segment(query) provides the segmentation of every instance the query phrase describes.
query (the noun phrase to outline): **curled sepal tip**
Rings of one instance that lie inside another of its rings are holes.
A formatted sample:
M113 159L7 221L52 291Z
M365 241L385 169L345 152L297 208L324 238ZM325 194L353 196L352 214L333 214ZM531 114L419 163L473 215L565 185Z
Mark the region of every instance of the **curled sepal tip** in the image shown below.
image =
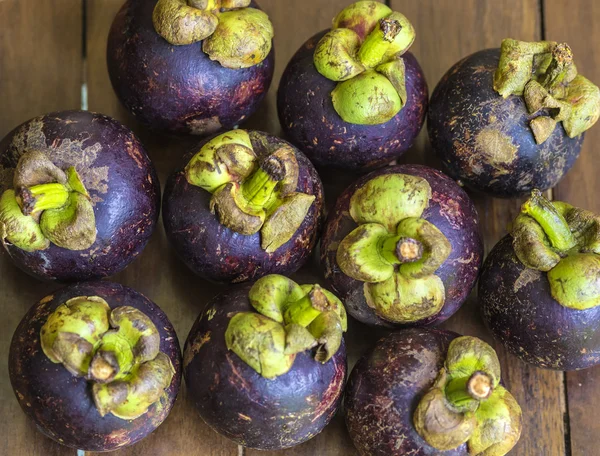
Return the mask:
M377 1L360 1L350 5L340 12L333 20L333 29L349 29L353 31L363 40L374 30L379 21L387 17L393 12L389 7L382 3Z
M14 190L6 190L0 198L0 240L4 243L11 244L20 249L29 252L40 250L44 250L50 246L50 242L44 235L39 225L32 216L23 214L21 208L18 203Z
M245 8L221 13L219 17L219 24L215 31L203 42L203 50L211 60L216 60L224 67L234 69L248 68L258 64L267 58L271 50L274 33L273 27L266 13L254 8Z
M467 442L475 430L477 423L473 412L461 413L447 406L444 389L447 378L443 368L434 386L429 390L420 401L414 413L413 420L415 428L421 437L431 446L441 451L452 450Z
M251 140L247 131L237 129L220 135L207 142L192 158L185 167L185 175L188 182L192 185L200 187L212 193L226 183L243 180L256 168L258 160L253 150Z
M350 201L350 215L357 224L372 223L377 223L386 227L390 232L394 232L399 222L408 217L420 217L428 206L433 193L427 180L417 176L401 174L385 174L370 180L353 194Z
M170 384L175 373L171 360L165 353L158 353L155 358L140 365L137 370L123 379L109 383L95 383L92 388L94 402L101 416L111 413L117 417L126 420L133 420L146 413L151 405L159 401Z
M258 280L251 288L248 297L251 304L258 313L245 312L234 315L230 321L225 335L227 347L235 353L247 364L265 378L274 378L284 374L290 370L297 354L315 348L315 360L325 363L337 352L341 345L343 332L347 330L347 317L342 302L331 293L317 285L308 285L300 286L288 278L280 275L269 275Z
M53 363L61 363L68 371L77 376L86 376L95 349L100 342L103 335L109 328L109 316L110 308L104 299L97 297L76 297L59 306L48 318L46 322L42 327L40 334L41 346L44 353Z
M314 58L315 66L318 72L325 77L333 81L344 81L352 78L363 72L365 68L356 58L356 50L360 44L360 37L353 31L349 29L342 28L330 30L319 42L315 50Z
M165 40L174 45L188 45L202 40L213 34L219 23L218 12L209 8L209 4L213 1L204 2L196 1L194 4L199 7L190 6L187 0L159 0L154 8L152 18L154 27L157 33L162 36ZM205 3L205 9L200 9L200 3Z
M268 217L261 228L261 247L268 253L272 253L291 239L294 234L302 224L308 214L309 210L316 198L314 195L309 195L301 193L293 193L286 196L281 202L277 204L276 208L269 211Z

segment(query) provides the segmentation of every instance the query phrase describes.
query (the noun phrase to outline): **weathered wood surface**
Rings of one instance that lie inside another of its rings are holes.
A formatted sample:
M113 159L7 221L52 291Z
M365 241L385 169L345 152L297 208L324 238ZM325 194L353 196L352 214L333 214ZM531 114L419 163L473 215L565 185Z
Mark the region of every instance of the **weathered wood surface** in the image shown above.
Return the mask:
M110 87L105 61L106 39L111 22L124 0L87 0L87 60L82 59L83 3L78 0L0 0L0 136L30 117L54 110L80 107L82 73L88 82L89 109L111 115L133 128L145 144L164 184L169 173L179 164L180 156L196 141L188 139L162 138L144 131L120 106ZM391 7L406 14L417 28L417 39L412 49L425 71L431 91L449 66L478 49L498 46L502 38L541 39L544 29L547 38L569 42L573 46L580 70L593 81L600 81L599 57L595 59L593 45L600 32L593 26L600 17L600 6L593 0L510 0L501 2L488 0L390 0ZM504 379L524 409L524 434L513 455L592 455L600 445L600 433L592 412L600 405L599 368L567 375L528 367L496 346L502 359ZM40 284L14 268L5 256L0 255L0 310L5 314L6 328L0 336L0 376L1 421L4 438L0 440L0 455L75 455L75 451L63 448L38 434L19 409L8 380L7 365L9 339L26 309L56 285ZM220 290L192 275L169 249L161 224L144 253L114 280L137 289L158 303L172 319L182 343L204 303ZM260 5L269 13L276 30L277 67L274 84L259 112L252 117L247 126L279 134L275 103L278 80L289 58L308 37L330 25L331 18L351 0L261 0ZM202 423L183 390L170 417L155 433L134 447L114 453L120 455L169 455L236 456L238 448ZM597 167L593 149L600 136L600 130L591 130L579 162L555 191L554 196L600 212L595 196L600 187L594 172ZM261 452L246 450L245 455L356 456L345 430L342 417L338 416L324 432L310 442L285 452ZM487 252L504 233L519 206L519 202L502 201L473 195L480 212ZM479 318L474 295L445 327L491 341ZM349 347L350 365L380 335L355 322L350 329ZM416 145L401 161L436 164L423 131ZM329 205L352 177L340 174L325 179ZM297 275L301 281L322 280L315 260Z

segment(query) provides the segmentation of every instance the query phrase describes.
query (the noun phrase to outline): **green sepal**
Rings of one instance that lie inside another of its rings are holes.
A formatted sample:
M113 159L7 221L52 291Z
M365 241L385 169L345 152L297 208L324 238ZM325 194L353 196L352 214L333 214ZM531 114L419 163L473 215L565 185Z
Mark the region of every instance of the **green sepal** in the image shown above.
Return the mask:
M283 313L288 303L296 302L302 298L307 294L296 282L282 275L272 274L261 278L252 286L249 292L249 299L252 306L256 311L273 320L280 323L284 322Z
M431 275L420 278L410 278L396 271L390 278L380 283L364 283L364 296L369 307L373 308L376 314L387 321L404 324L421 320L439 313L445 303L445 288L441 279L435 275Z
M290 240L303 223L312 205L316 198L315 196L301 193L293 193L286 196L282 201L277 204L277 208L273 211L269 211L267 218L261 229L261 247L268 253L272 253Z
M342 327L342 323L338 314L333 310L323 312L315 319L311 322L307 329L314 336L318 343L315 358L317 362L325 363L331 359L337 352L341 345L344 331Z
M561 258L559 254L553 250L548 240L542 227L532 218L527 215L521 214L515 219L511 233L513 240L513 248L518 259L526 267L542 271L548 271L557 265Z
M489 399L481 402L479 407L475 414L477 425L468 442L469 453L474 455L487 456L504 456L515 446L520 437L522 428L522 412L519 405L511 394L499 384Z
M396 91L401 101L401 109L404 107L408 100L408 96L406 88L406 72L404 60L400 58L384 63L376 67L376 71L386 77L390 82Z
M194 155L185 168L186 179L191 185L198 186L212 193L225 184L232 182L239 182L246 178L255 170L257 163L257 158L254 152L250 138L247 131L238 129L219 135L208 142Z
M66 171L67 181L67 185L71 190L81 194L89 198L91 198L87 190L82 181L80 176L75 167L69 167Z
M204 40L202 49L211 59L219 62L223 67L233 69L240 69L252 67L264 61L271 51L274 34L273 26L266 13L255 8L244 8L223 12L219 16L219 21L218 25L212 34Z
M360 38L354 31L344 28L340 28L332 30L323 36L315 48L314 57L314 63L318 72L325 77L333 81L345 81L354 77L363 72L365 68L356 57L356 52L359 47L361 42Z
M600 277L600 256L593 253L575 253L569 255L561 260L554 268L547 273L552 295L557 302L566 307L579 310L586 310L600 305L600 282L597 277Z
M75 376L86 376L95 349L100 342L103 335L109 328L109 318L110 308L106 301L99 297L75 297L57 307L55 311L51 313L41 329L40 334L41 347L45 355L54 363L62 363L65 368Z
M294 355L316 347L318 343L316 339L307 328L296 323L291 323L285 327L286 339L284 354L287 355Z
M429 445L441 451L452 450L467 442L475 430L477 422L473 412L459 412L448 406L444 391L447 380L446 370L442 368L432 388L428 390L419 402L413 416L413 423L417 432Z
M187 0L158 0L153 11L152 20L156 32L172 45L188 45L205 39L214 33L219 23L219 19L217 15L217 11L211 10L204 10L193 7L189 5Z
M94 211L92 203L88 197L78 192L71 192L65 206L58 209L48 209L43 212L40 219L40 228L44 235L48 239L54 244L65 249L78 251L90 248L96 240L96 224Z
M332 92L332 99L335 110L345 122L362 125L378 125L386 123L396 116L400 111L403 105L399 95L389 79L373 70L368 70L347 81L340 82Z
M571 115L567 119L563 120L563 126L567 134L571 138L575 138L593 126L597 121L600 115L600 89L590 81L581 75L577 75L573 81L568 85L565 99L572 107Z
M251 235L259 232L264 223L266 216L265 210L262 206L249 203L243 194L241 184L234 182L225 185L218 189L213 195L210 201L210 211L217 214L221 224L238 233L245 235Z
M356 280L372 283L381 282L390 278L394 272L394 265L386 260L379 252L379 247L384 240L390 236L386 228L378 223L366 223L358 227L346 236L341 242L337 250L336 259L338 265L344 274Z
M281 324L262 315L250 312L244 312L234 315L231 319L225 334L226 346L243 360L248 365L265 378L271 379L284 374L292 367L296 355L285 355L286 339L285 329Z
M378 223L386 227L390 233L394 233L399 223L404 219L410 217L420 217L428 206L433 193L427 180L416 176L401 174L385 174L370 180L354 193L350 201L350 215L357 224Z
M44 235L34 217L27 215L23 215L13 190L6 190L0 198L0 241L4 243L7 242L22 250L29 252L46 249L50 246L50 242Z
M175 374L175 370L169 357L163 353L159 353L155 358L142 364L126 378L106 384L98 383L93 384L92 391L95 404L101 416L110 413L119 418L126 420L133 420L145 414L151 406L163 397Z
M362 41L375 29L380 20L387 17L394 11L383 3L376 1L359 1L350 5L341 11L333 20L333 29L349 29L358 34Z

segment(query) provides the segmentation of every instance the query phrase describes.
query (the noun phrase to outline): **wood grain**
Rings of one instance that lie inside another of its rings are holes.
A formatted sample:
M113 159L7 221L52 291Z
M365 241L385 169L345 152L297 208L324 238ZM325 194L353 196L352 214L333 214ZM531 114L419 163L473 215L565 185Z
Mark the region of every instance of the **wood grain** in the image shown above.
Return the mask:
M411 50L417 57L425 72L431 91L446 71L461 58L482 49L499 46L502 39L508 37L526 40L537 40L541 38L541 16L537 0L513 0L500 2L472 0L451 1L423 0L416 2L409 0L391 0L392 8L406 15L416 28L417 38ZM511 454L520 456L565 454L563 422L564 405L561 401L563 394L563 373L544 371L526 365L511 355L507 354L499 344L493 344L502 360L503 377L509 389L515 396L523 410L523 436ZM477 206L482 224L486 253L506 232L506 228L519 209L520 201L497 200L477 194L471 194ZM475 296L472 296L456 315L443 326L463 334L474 335L492 343L491 335L486 331L480 319ZM417 144L401 161L425 163L438 167L424 130Z
M81 4L72 0L5 0L0 2L0 137L30 118L47 112L64 109L78 109L80 105L81 72L82 64L82 11ZM13 333L27 309L56 286L38 282L15 268L7 256L0 252L0 313L3 319L3 329L0 333L0 427L3 437L0 441L0 455L47 455L52 456L75 455L75 451L61 446L40 434L22 412L16 400L8 378L8 358L10 341Z
M568 2L545 0L545 22L546 39L566 42L572 47L578 69L583 75L595 83L600 85L600 58L595 45L600 39L600 30L597 25L600 20L600 4L593 0L578 0L575 5ZM594 414L600 407L600 366L586 370L566 374L567 397L571 450L573 456L588 456L595 450L598 455L600 444L600 425ZM600 183L598 179L598 153L597 146L600 139L600 127L596 126L587 133L581 155L573 168L559 184L556 188L554 194L555 199L567 201L575 205L600 213L600 201L597 196L600 191Z

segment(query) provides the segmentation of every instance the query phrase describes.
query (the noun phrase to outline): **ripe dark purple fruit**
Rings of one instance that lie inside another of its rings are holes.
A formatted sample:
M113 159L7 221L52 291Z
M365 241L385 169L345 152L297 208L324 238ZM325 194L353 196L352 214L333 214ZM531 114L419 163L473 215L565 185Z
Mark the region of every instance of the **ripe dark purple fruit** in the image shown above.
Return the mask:
M225 283L251 281L270 273L291 273L300 268L308 258L316 242L321 223L323 210L323 190L319 176L310 162L303 154L288 143L276 137L257 131L234 130L223 134L201 144L184 169L176 172L169 178L164 195L163 219L167 235L178 255L193 272L208 280Z
M449 175L471 188L499 197L511 198L526 195L536 188L542 190L553 187L571 167L579 155L584 137L583 132L594 124L600 112L600 93L597 87L576 72L569 46L552 42L528 43L508 39L503 41L501 49L486 49L473 54L460 61L446 73L433 92L428 113L428 131L433 148L441 159Z
M17 266L34 277L47 280L74 281L111 276L122 270L143 250L155 227L160 207L160 187L155 170L142 145L130 130L118 122L104 115L80 111L64 111L35 118L14 129L0 143L0 239L6 251Z
M167 317L158 306L134 290L115 283L97 281L71 285L44 298L30 309L15 331L10 348L9 365L10 380L18 401L26 415L34 421L40 432L66 446L87 451L111 451L136 443L155 430L167 417L176 399L181 379L181 354L176 334Z
M379 170L362 177L344 191L329 215L321 242L321 262L328 282L344 302L350 314L363 323L390 327L438 324L450 317L465 301L477 279L483 256L483 248L476 209L467 195L456 183L439 171L419 165L400 165Z
M576 370L600 364L600 334L597 330L600 320L600 287L597 282L600 271L600 251L598 244L598 215L562 202L549 202L537 191L533 195L522 207L522 212L515 221L511 232L496 245L486 259L479 284L479 295L484 321L493 334L508 350L525 361L539 367L560 370Z
M344 306L335 296L316 285L298 285L284 276L269 275L251 285L240 285L225 292L211 301L197 319L186 341L184 360L184 373L187 387L202 417L213 429L243 446L264 450L279 450L299 444L315 436L328 424L340 404L347 371L345 346L342 335L347 324Z
M500 383L500 365L495 352L488 344L476 338L436 329L416 328L392 333L380 340L373 349L360 359L351 373L345 393L344 406L349 434L359 453L364 456L431 456L436 455L461 456L487 454L501 456L506 455L519 439L521 431L521 409L513 397Z
M407 51L415 37L414 29L405 17L381 3L364 1L350 5L335 18L332 30L319 33L308 40L297 52L287 66L278 90L278 111L281 124L287 138L304 152L318 166L358 170L368 170L383 166L402 155L413 143L423 124L427 108L428 92L424 75L415 57Z
M274 72L274 52L272 48L273 29L268 17L251 0L210 0L206 1L162 0L137 1L128 0L115 18L108 39L107 57L109 73L114 90L122 103L140 122L154 129L180 134L209 135L223 129L232 129L255 111L268 90ZM243 38L244 46L234 45Z

